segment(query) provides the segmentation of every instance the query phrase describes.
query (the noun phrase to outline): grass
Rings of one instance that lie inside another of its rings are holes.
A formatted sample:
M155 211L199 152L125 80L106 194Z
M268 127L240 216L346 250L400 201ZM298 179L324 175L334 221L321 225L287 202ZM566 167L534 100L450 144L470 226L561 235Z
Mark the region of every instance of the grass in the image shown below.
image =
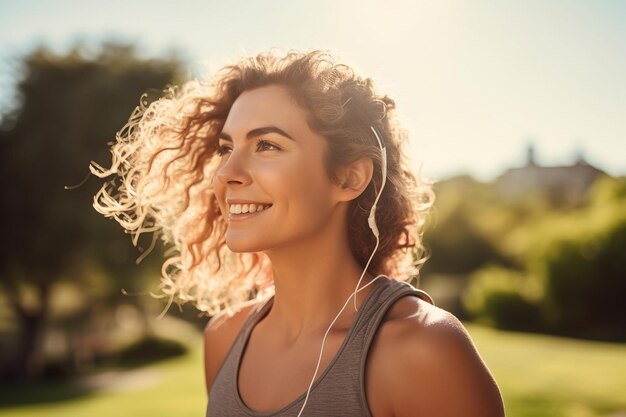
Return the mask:
M14 393L3 392L0 398L0 403L8 395L17 396L16 402L22 402L20 397L30 394L35 399L28 405L6 407L0 404L0 416L5 417L80 417L88 416L145 417L165 416L196 417L205 415L206 399L203 377L201 339L198 344L186 355L117 374L110 371L90 380L93 386L99 386L103 388L83 392L74 384L46 384L29 388L27 393L24 389L16 389ZM46 401L46 397L51 398L50 391L65 399L61 401Z
M508 417L587 417L626 416L626 345L568 339L551 336L499 331L481 326L465 324L469 331L481 355L492 372L501 389Z
M508 417L591 417L626 416L626 345L573 340L548 336L499 331L472 324L466 324L478 350L492 372L502 392ZM91 380L94 385L106 386L108 381L115 381L107 387L86 392L76 391L73 384L46 384L26 389L15 388L0 394L0 417L79 417L87 416L150 417L159 416L196 417L204 414L206 403L203 380L201 344L199 339L189 354L116 375L108 373ZM27 405L7 406L6 398L12 398L14 403L23 402Z

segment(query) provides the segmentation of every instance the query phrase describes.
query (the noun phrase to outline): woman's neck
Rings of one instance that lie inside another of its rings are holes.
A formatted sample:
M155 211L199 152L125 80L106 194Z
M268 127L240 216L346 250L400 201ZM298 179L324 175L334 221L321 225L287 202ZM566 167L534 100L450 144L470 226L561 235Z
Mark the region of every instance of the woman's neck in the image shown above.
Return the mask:
M277 334L284 335L285 343L292 343L303 337L315 337L323 334L342 308L347 299L353 292L364 270L354 258L350 250L346 234L339 235L336 231L343 228L328 227L312 238L267 251L272 264L275 289L275 296L271 310L263 320L266 326L271 326ZM352 297L348 304L333 326L333 329L349 328L356 313ZM357 307L358 309L374 285L370 285L357 293ZM361 288L371 281L374 277L367 271L358 287Z

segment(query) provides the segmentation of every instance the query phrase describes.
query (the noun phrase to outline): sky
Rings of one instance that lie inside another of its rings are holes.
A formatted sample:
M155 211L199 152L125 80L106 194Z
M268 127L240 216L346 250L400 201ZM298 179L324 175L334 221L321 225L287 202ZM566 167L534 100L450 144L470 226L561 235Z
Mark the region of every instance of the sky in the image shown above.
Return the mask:
M465 0L324 0L308 1L282 0L180 1L0 0L0 112L12 104L16 59L42 44L62 53L78 41L94 45L110 39L135 43L147 58L179 49L189 64L188 77L207 79L215 70L239 58L274 47L285 49L325 49L363 76L372 78L380 93L386 93L396 101L398 118L409 132L409 155L412 167L434 182L453 175L468 174L487 182L510 168L525 165L527 144L533 143L538 164L549 166L572 164L581 153L586 161L612 175L626 175L626 1L616 0Z

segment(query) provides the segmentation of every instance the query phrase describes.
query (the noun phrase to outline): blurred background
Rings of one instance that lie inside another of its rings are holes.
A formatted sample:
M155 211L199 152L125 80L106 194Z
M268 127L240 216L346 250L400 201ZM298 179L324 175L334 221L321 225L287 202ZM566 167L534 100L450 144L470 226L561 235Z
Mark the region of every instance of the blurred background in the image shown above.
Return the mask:
M242 1L16 1L0 0L0 186L2 193L0 272L0 416L203 415L206 403L202 359L201 330L209 319L188 306L173 307L161 318L167 300L157 298L163 248L158 247L138 265L140 255L151 243L149 237L136 248L117 223L96 213L90 204L102 180L87 176L89 161L110 166L108 146L145 93L154 100L167 85L207 77L229 61L273 47L329 50L396 100L400 119L411 134L409 154L413 168L434 183L437 198L424 238L432 254L415 284L430 292L439 306L452 312L463 321L501 388L508 417L571 416L626 416L626 71L626 3L619 1L554 0L550 2L362 0L301 2L272 0Z

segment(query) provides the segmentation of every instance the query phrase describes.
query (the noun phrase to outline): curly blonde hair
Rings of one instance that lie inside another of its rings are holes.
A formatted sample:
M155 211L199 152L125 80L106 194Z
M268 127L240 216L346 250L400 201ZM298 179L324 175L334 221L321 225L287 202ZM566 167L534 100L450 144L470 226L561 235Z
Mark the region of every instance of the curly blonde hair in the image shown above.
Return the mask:
M386 95L377 94L371 79L358 77L349 66L336 63L328 52L316 50L305 52L291 50L282 55L270 50L224 67L208 83L189 81L179 87L168 87L161 98L148 104L143 98L111 146L112 164L108 170L91 161L91 173L102 178L114 175L94 197L94 208L106 217L114 217L131 236L136 247L140 233L153 233L151 249L159 235L169 248L161 272L161 291L173 303L193 302L198 309L212 316L226 310L230 314L251 299L261 299L273 294L273 281L270 261L264 253L233 253L224 243L227 224L219 209L211 182L220 159L216 157L218 137L233 104L242 92L269 85L277 84L287 88L293 98L309 113L309 127L325 137L328 143L324 167L330 179L337 182L336 168L365 157L373 159L374 171L372 180L364 192L349 204L348 225L350 250L361 266L365 266L377 242L368 225L367 218L381 184L381 151L369 127L374 124L382 134L387 154L387 182L377 206L376 220L380 233L379 247L369 266L369 272L405 281L418 277L420 268L429 257L422 240L425 221L435 198L431 183L418 178L408 169L403 147L408 135L394 117L395 102Z

